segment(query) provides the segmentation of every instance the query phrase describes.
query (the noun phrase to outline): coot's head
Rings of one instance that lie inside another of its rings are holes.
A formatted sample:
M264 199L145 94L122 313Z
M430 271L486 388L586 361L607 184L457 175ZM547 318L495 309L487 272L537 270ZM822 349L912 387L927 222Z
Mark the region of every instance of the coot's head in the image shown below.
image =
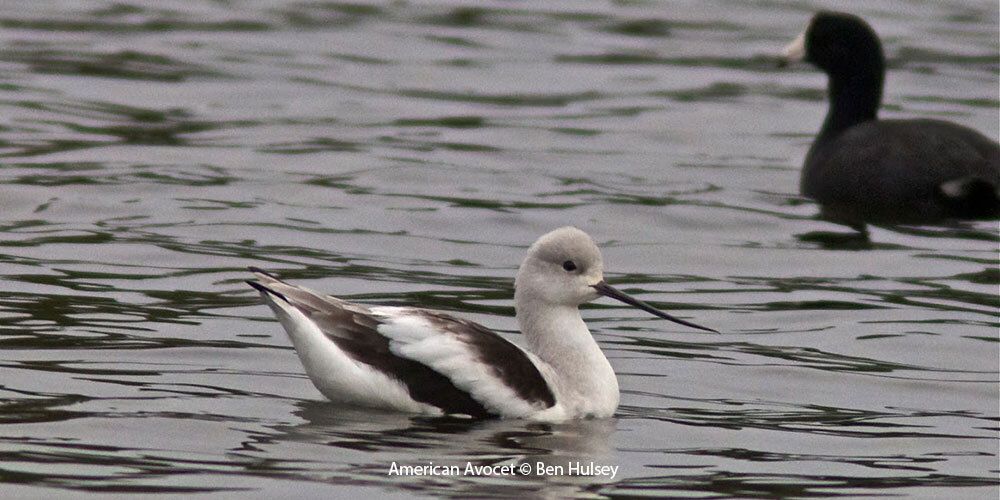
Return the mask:
M874 30L862 18L846 13L824 11L816 14L805 31L783 50L783 55L787 62L794 62L804 60L813 64L832 75L846 75L859 72L874 72L880 75L884 70L884 58L881 44Z

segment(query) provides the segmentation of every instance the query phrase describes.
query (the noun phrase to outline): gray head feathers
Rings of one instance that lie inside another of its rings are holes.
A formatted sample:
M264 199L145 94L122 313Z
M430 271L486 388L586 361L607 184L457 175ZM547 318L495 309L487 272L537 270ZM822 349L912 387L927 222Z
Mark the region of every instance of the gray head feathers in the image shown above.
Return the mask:
M569 261L579 270L585 272L602 267L602 257L598 248L590 236L581 230L571 226L567 226L552 231L540 237L529 249L525 262L536 260L546 263L562 266Z

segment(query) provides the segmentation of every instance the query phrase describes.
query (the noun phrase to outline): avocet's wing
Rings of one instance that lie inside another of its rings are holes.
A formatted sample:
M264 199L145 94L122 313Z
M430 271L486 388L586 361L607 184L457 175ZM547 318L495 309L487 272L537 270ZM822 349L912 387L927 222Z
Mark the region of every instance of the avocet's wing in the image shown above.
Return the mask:
M248 282L259 291L275 312L291 338L297 352L314 384L331 400L363 405L429 413L434 409L447 414L466 414L475 417L499 416L525 417L555 405L555 396L531 355L481 325L428 310L402 307L365 307L286 283L259 269L251 268L258 280Z

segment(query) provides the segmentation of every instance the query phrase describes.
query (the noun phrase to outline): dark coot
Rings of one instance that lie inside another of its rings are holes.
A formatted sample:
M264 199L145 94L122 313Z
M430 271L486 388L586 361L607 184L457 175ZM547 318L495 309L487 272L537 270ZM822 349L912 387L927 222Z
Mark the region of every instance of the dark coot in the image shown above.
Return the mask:
M828 74L829 109L821 129L805 159L800 184L801 193L820 202L825 217L857 227L866 222L888 224L914 224L939 222L946 219L984 219L1000 217L1000 146L993 140L972 129L951 122L929 119L879 120L877 116L885 73L885 61L880 41L871 27L859 17L843 13L821 12L813 17L807 30L787 47L783 55L788 63L805 59Z

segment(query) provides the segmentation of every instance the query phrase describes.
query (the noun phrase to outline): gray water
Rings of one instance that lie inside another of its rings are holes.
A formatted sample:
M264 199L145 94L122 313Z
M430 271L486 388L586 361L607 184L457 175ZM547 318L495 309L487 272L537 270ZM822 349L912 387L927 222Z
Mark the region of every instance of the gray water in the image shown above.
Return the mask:
M10 1L0 5L0 497L110 498L145 493L249 498L442 496L751 497L902 496L924 498L998 498L1000 389L998 224L991 221L940 227L872 228L870 245L838 239L847 229L816 219L817 207L797 195L799 165L825 113L825 78L809 66L777 69L771 56L804 27L812 12L835 2L629 1L280 2L276 1ZM421 305L477 320L519 342L512 306L512 278L528 244L548 230L571 223L589 232L604 250L608 281L670 312L725 332L712 336L604 300L582 312L618 373L623 395L616 419L553 424L420 418L333 406L312 387L279 324L244 281L247 265L261 266L299 284L365 303ZM945 117L998 137L998 7L995 1L878 0L849 4L882 34L890 65L883 117ZM573 461L620 467L614 477L553 474L405 477L389 475L391 465L567 464Z

